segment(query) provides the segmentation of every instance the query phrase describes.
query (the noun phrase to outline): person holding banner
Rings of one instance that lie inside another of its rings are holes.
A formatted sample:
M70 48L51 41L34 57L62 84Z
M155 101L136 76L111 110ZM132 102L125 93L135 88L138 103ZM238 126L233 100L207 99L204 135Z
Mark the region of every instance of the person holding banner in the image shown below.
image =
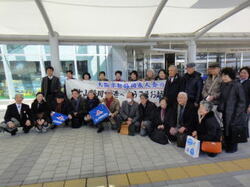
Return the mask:
M68 116L68 119L72 120L72 115L71 115L73 110L72 109L71 105L68 101L68 100L65 99L65 95L61 92L59 92L56 96L55 102L52 103L51 111L51 116L53 116L54 112ZM56 125L52 124L51 129L57 128L56 127ZM68 125L68 120L64 123L67 125Z
M141 136L145 136L151 133L153 129L152 130L153 123L155 119L155 113L156 109L157 109L155 104L148 99L148 94L144 93L143 92L140 96L140 101L141 103L139 105L139 112L140 118L139 116L140 127L139 131Z
M86 72L82 75L82 80L91 80L91 76L90 73Z
M139 79L138 72L134 70L130 73L129 81L137 81Z
M134 136L135 132L135 128L139 128L140 125L139 120L139 112L138 108L139 104L138 103L134 101L134 93L132 92L128 92L126 98L126 100L122 102L122 105L119 113L117 117L117 119L118 133L119 133L121 128L121 124L125 121L127 125L129 125L128 129L129 133L129 135Z
M122 81L122 71L119 70L115 72L115 80L113 81Z
M99 72L99 81L108 81L108 79L106 77L106 73L104 71L100 71L102 72Z
M87 103L86 108L87 106L87 113L84 117L84 119L86 123L88 126L92 126L94 125L93 120L92 120L90 115L89 114L90 111L95 108L100 104L100 102L99 98L98 98L93 90L89 90L88 92L86 101Z
M177 106L175 114L176 123L174 127L170 128L170 134L177 137L177 144L179 147L183 147L183 145L185 146L186 139L187 135L191 135L191 134L195 129L198 122L198 119L197 110L193 103L189 102L187 93L183 92L180 92L177 97L178 106Z
M120 103L118 99L114 98L112 90L107 90L105 93L105 97L102 102L106 105L110 112L110 117L106 119L102 122L99 125L97 132L100 133L104 130L104 125L108 125L106 124L111 123L111 126L112 130L116 130L117 129L116 120L118 114L120 109Z
M18 127L23 127L23 131L24 133L28 133L33 126L32 121L32 117L29 105L22 103L23 99L23 95L21 94L16 94L15 97L15 103L13 104L8 105L7 110L4 117L4 122L0 125L3 130L9 133L13 136L16 135L17 130L18 132Z
M148 69L146 75L145 79L143 80L148 81L154 81L155 79L155 73L153 69Z
M71 113L72 117L71 122L71 127L74 128L80 128L83 124L83 119L84 117L87 113L87 104L86 99L82 98L80 94L80 90L76 89L73 89L72 91L71 89L72 97L70 100L71 105L72 109L73 112Z
M157 80L166 80L167 76L166 70L162 69L160 69L156 78L154 79Z
M31 111L34 124L36 131L40 133L45 132L47 132L47 130L49 127L51 123L50 112L50 108L48 104L44 99L42 92L38 92L36 95L36 98L31 105Z

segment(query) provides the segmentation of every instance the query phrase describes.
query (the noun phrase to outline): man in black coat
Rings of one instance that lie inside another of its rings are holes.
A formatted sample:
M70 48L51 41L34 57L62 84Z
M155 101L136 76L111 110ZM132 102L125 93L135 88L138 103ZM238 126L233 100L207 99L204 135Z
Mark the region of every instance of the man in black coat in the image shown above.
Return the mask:
M148 96L148 95L144 93L140 95L140 99L141 103L139 105L139 114L140 130L140 134L141 136L145 136L148 134L150 134L153 129L152 126L153 126L153 122L155 117L156 106L153 102L149 101Z
M196 128L196 126L198 122L198 118L197 109L194 105L194 104L188 101L188 97L187 93L183 92L180 92L177 97L178 105L176 109L175 115L176 115L175 119L176 123L174 127L171 127L170 132L171 135L176 135L177 133L184 134L184 133L190 135Z
M53 112L55 112L66 115L67 117L68 115L68 120L65 121L65 124L68 125L69 120L73 119L72 118L72 116L73 110L71 104L69 102L65 97L64 93L60 92L56 95L56 98L54 102L52 103L51 110L52 111L51 115L53 115ZM51 129L53 129L57 126L52 123Z
M177 103L177 96L178 94L181 90L181 77L179 77L177 67L173 65L171 65L170 67L169 65L168 71L169 75L166 81L165 85L164 92L163 96L168 99L168 105L171 106L176 105Z
M10 134L14 136L18 130L17 127L21 126L22 128L23 126L23 132L27 134L32 127L32 118L30 109L28 105L22 103L23 99L23 97L21 94L17 94L15 97L15 101L16 101L14 104L8 105L7 110L4 117L5 122L1 125L5 131L10 133Z
M52 67L48 67L46 68L47 76L45 77L43 77L41 85L41 91L43 94L45 98L49 105L53 102L57 93L60 92L61 88L61 86L59 78L53 75L54 71L54 68Z
M72 128L79 128L81 127L83 123L83 119L86 114L87 116L88 111L87 110L87 103L86 99L85 99L80 95L80 91L76 89L74 89L70 92L72 93L72 97L70 101L73 112L72 113Z
M187 93L189 102L193 103L197 108L200 102L202 98L201 92L202 94L203 85L203 81L200 73L195 71L195 63L190 63L186 66L187 73L185 73L184 77L183 75L182 90Z

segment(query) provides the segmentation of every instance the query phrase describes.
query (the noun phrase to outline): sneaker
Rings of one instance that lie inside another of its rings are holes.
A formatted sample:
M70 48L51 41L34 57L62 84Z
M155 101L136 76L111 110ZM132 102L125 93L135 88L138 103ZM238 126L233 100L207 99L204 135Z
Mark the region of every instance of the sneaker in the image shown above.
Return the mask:
M101 133L104 129L103 127L99 128L98 127L97 133Z
M41 133L42 131L42 129L38 127L35 127L36 132Z
M42 130L42 133L46 133L47 132L47 128L44 127L40 130Z

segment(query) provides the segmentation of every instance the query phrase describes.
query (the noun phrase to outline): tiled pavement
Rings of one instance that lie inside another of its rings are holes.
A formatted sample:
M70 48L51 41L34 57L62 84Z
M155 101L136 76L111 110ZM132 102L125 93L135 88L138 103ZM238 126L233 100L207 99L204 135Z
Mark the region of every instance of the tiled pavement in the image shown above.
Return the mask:
M203 154L197 159L191 158L183 153L183 149L178 148L174 145L160 145L153 142L146 137L141 137L138 135L133 137L129 136L120 135L111 130L107 130L100 134L96 134L96 129L87 127L83 127L79 129L73 129L66 127L61 127L44 134L39 134L33 131L28 134L23 134L20 130L17 136L13 137L6 133L0 135L0 186L5 186L40 183L54 181L60 181L84 178L88 178L87 183L90 186L96 186L96 179L91 177L108 176L108 181L112 181L111 174L115 182L117 174L124 174L128 173L129 183L132 184L133 176L137 180L146 176L133 172L147 172L147 177L146 184L142 184L142 186L208 186L250 186L250 172L247 170L241 171L232 170L232 172L209 176L194 175L198 171L192 170L192 175L185 179L170 180L158 182L150 178L150 171L168 168L185 167L185 166L216 162L227 161L244 158L250 158L250 143L240 144L238 153L230 154L223 153L214 158L210 158ZM153 172L152 175L156 175L162 176L162 173ZM173 173L182 174L177 170L173 170ZM106 181L106 177L97 178ZM0 120L2 115L0 111ZM51 186L47 183L45 186ZM83 181L84 185L87 182Z

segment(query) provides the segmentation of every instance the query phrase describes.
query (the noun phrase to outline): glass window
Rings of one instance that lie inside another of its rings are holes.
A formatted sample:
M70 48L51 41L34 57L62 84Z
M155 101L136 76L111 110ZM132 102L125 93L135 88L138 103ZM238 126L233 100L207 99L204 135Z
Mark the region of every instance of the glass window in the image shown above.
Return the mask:
M4 70L3 63L1 60L1 56L0 59L0 99L9 99L7 84L7 83Z
M226 56L226 67L231 67L235 69L237 72L240 68L240 60L241 56L240 58L240 53L227 53Z
M243 55L243 61L242 66L250 66L250 52L244 52Z
M14 86L15 92L17 93L21 93L23 94L25 98L33 98L38 91L40 91L41 83L41 77L40 62L38 61L12 61L11 60L10 65Z

